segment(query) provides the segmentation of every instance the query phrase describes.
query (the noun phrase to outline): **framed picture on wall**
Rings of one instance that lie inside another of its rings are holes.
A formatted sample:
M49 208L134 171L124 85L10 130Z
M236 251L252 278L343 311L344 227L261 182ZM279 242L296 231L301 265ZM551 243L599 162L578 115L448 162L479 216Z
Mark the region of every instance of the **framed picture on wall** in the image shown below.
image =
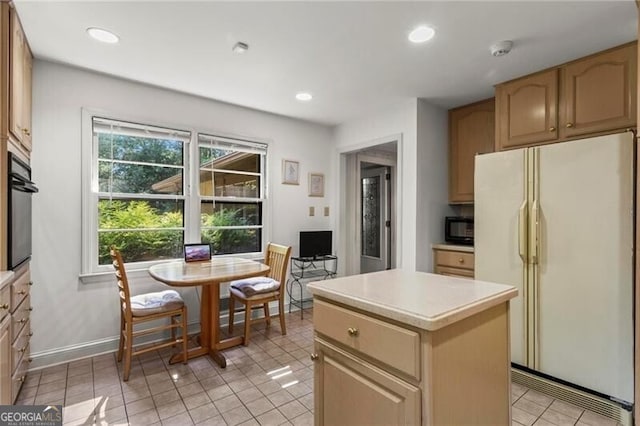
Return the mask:
M324 174L318 173L309 173L309 196L314 197L324 197Z
M299 162L296 161L283 159L282 162L283 167L282 172L282 183L286 184L299 185Z

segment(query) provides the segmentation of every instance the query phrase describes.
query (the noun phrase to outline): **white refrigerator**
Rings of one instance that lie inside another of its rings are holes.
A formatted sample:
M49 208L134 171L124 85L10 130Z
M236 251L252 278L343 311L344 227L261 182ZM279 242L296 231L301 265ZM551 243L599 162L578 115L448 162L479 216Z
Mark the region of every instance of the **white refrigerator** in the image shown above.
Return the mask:
M519 296L510 302L511 362L630 403L633 403L633 258L634 236L633 218L634 142L633 133L619 134L476 156L475 171L475 279L511 284L518 288Z

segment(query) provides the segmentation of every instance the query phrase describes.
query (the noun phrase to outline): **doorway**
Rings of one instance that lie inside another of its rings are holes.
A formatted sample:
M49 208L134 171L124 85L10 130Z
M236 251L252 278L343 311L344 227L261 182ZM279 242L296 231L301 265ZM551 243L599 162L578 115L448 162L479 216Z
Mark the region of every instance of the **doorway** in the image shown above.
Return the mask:
M391 197L391 178L390 167L361 161L360 180L360 226L361 231L360 258L360 273L366 273L391 269L390 257L391 245L390 233L391 221L391 207L390 203Z
M350 275L396 268L397 262L397 230L400 226L396 219L399 183L397 179L397 156L399 139L390 138L383 142L378 141L357 150L341 153L340 201L339 236L338 244L341 255L344 260L341 264L339 274Z

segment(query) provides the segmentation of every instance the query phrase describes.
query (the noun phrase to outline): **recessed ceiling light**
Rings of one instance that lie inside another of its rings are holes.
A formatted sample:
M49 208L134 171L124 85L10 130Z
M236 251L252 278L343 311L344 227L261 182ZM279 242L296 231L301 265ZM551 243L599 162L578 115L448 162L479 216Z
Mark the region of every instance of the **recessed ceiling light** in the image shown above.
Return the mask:
M99 28L91 27L86 30L89 35L93 38L101 42L113 44L119 42L119 37L115 34L109 31Z
M435 31L433 28L426 26L419 26L410 32L408 38L411 42L416 43L422 43L427 41L434 37Z
M295 95L296 99L300 101L308 101L312 100L313 96L309 93L304 92L300 92Z
M245 43L241 42L237 42L232 48L233 52L238 53L242 53L246 52L249 48L249 45Z

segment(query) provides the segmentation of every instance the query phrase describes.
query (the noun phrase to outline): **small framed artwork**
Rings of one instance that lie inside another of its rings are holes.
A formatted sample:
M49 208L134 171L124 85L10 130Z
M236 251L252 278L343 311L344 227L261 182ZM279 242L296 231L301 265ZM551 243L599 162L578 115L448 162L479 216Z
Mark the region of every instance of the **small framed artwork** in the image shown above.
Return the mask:
M318 173L309 173L309 196L314 197L324 197L324 174Z
M299 185L299 162L296 161L283 159L282 162L283 167L282 172L282 183L286 184Z

